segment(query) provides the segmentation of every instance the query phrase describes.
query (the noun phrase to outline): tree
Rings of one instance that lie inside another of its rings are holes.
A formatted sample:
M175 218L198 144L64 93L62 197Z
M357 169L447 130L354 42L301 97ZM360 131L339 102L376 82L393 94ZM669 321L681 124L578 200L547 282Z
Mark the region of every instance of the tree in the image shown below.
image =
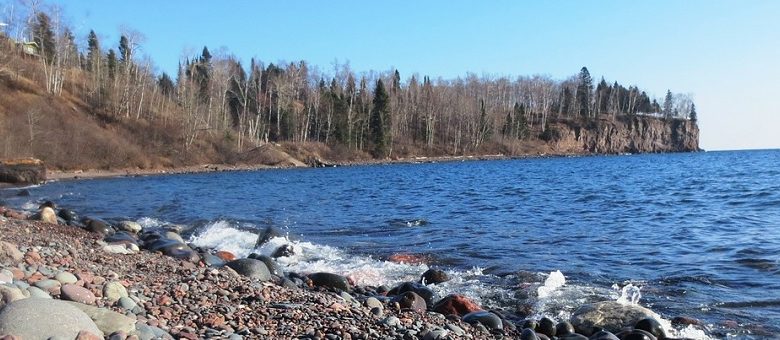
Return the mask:
M119 50L120 60L124 65L131 61L132 55L132 47L128 39L125 35L121 35L118 48Z
M170 97L174 94L175 86L172 80L169 75L164 71L158 80L158 85L162 94L165 96Z
M108 75L110 79L114 79L116 74L117 65L118 63L117 56L113 49L109 49L107 55L106 59L106 64L108 71Z
M386 156L388 144L387 137L387 131L388 125L387 117L389 117L389 96L381 79L377 80L377 81L374 93L373 106L371 113L369 127L372 136L373 146L373 156L376 158L383 158Z
M663 115L666 119L670 119L672 117L673 111L673 96L670 90L667 90L667 91L663 105L663 112L662 110Z
M88 37L87 62L87 70L94 72L99 72L99 67L101 59L101 55L99 41L97 36L93 30L90 30Z
M576 95L579 115L583 117L590 117L592 112L590 108L591 102L591 95L593 88L593 84L592 79L588 70L586 67L582 67L579 76L579 81Z
M52 63L56 52L56 48L55 35L52 26L50 17L45 12L39 12L36 16L35 21L32 26L33 41L37 44L41 55L47 63Z
M689 119L694 122L698 121L697 120L697 114L696 110L695 105L694 103L691 103L691 106L689 114Z

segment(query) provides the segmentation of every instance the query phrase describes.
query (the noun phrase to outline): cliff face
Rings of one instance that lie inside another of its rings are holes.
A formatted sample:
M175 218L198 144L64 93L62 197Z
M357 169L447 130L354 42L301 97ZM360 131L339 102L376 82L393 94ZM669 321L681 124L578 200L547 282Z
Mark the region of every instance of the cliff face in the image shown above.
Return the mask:
M551 126L556 132L551 143L557 153L585 153L608 154L633 153L686 152L699 151L699 129L695 122L677 119L665 120L653 117L641 116L632 116L613 119L606 118L586 123L574 122L559 122Z

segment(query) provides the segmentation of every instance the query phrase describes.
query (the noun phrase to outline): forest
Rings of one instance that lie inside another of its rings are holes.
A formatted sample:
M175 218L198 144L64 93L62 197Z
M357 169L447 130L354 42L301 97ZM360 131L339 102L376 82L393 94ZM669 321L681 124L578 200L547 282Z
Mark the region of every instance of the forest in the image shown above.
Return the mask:
M455 155L500 152L515 145L554 138L551 122L567 121L586 122L637 115L682 120L697 120L696 109L690 95L667 92L664 98L652 98L636 85L625 86L616 81L594 80L585 66L567 79L555 79L545 75L511 77L469 74L453 79L414 74L403 76L402 70L354 71L348 63L334 63L327 71L303 61L267 63L257 59L241 60L224 49L213 51L204 46L200 53L181 59L176 74L158 73L151 57L139 54L144 42L144 34L132 29L122 29L119 41L101 41L97 32L92 31L84 38L77 38L59 8L39 5L6 9L0 40L0 73L6 79L23 77L39 85L49 97L65 97L79 102L85 111L106 124L128 124L138 127L166 126L139 132L137 138L162 140L183 151L199 147L204 140L215 141L238 153L269 143L321 143L344 153L380 158L416 155ZM35 139L34 126L44 112L26 112L24 121L15 123L15 130L30 130L30 142ZM26 148L20 144L12 149Z

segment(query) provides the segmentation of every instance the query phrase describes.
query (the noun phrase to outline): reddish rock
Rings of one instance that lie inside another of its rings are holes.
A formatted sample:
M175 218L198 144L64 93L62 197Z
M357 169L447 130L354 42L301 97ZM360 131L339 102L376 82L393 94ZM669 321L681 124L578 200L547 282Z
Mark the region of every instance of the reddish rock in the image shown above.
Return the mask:
M61 292L62 298L66 300L77 302L85 304L95 304L96 298L94 294L86 288L78 286L74 284L67 284L61 287Z
M103 338L91 333L88 331L83 330L78 333L76 340L102 340Z
M11 268L10 270L13 275L13 278L16 280L21 280L23 279L25 274L23 273L25 272L20 269L16 268Z
M84 283L89 284L93 283L95 277L92 273L83 271L80 271L75 273L75 274L79 280L83 281Z
M465 296L457 294L451 294L442 299L435 304L432 309L434 311L444 315L448 315L452 314L462 316L472 312L482 310L482 308Z
M18 249L16 245L5 241L0 241L0 263L16 264L22 261L24 256Z
M391 262L399 263L414 264L423 264L428 262L429 260L426 255L406 253L397 253L392 255L387 259Z
M45 278L44 275L39 272L36 272L32 274L27 278L27 283L32 285L41 280Z
M232 261L236 259L236 257L233 253L226 251L217 251L215 254L216 256L225 261Z

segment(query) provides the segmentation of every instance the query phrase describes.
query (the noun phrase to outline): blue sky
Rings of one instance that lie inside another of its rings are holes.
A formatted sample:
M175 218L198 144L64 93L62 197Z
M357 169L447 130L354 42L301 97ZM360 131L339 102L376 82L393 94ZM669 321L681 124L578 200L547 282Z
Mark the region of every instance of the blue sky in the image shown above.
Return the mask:
M198 54L205 44L213 53L223 47L246 62L253 56L265 62L305 60L323 70L329 70L334 60L348 61L355 71L399 69L404 79L413 73L451 78L467 74L516 75L548 74L555 78L564 78L574 74L585 65L597 81L601 77L627 85L637 85L660 99L667 90L692 94L699 111L702 147L711 150L763 148L780 148L780 110L776 99L780 85L780 1L741 0L607 1L222 1L110 1L59 1L82 42L91 28L103 39L103 46L115 46L122 26L137 30L145 36L141 53L150 55L160 70L173 72L181 56Z

